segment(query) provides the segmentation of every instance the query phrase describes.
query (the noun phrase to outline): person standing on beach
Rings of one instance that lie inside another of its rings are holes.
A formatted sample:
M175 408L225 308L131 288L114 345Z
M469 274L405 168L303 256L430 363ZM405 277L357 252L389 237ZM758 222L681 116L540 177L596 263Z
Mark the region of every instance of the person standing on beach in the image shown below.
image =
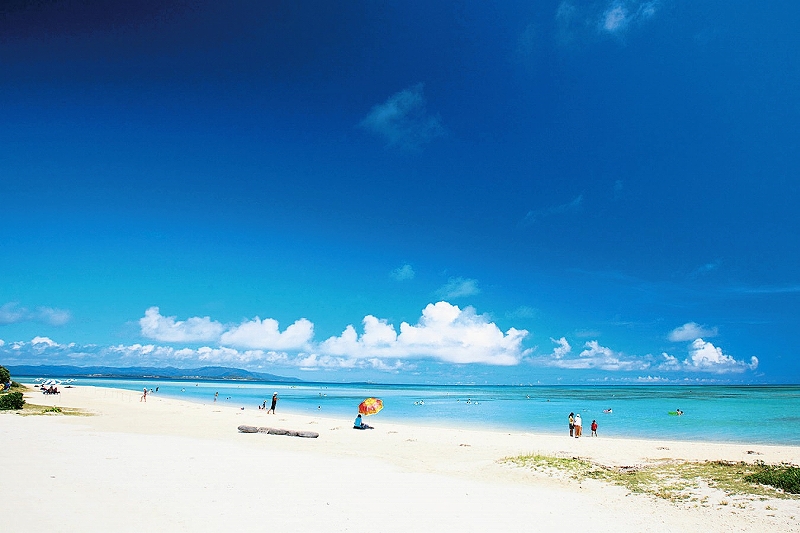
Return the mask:
M276 391L273 395L271 402L271 406L267 411L268 415L271 410L273 415L274 413L275 415L276 402L277 404L278 396Z
M569 433L570 437L572 437L574 432L574 414L572 411L569 415Z
M140 399L140 402L144 401L145 402L146 402L147 392L147 388L144 388L143 391L143 393Z
M577 438L581 436L582 430L582 422L580 414L576 414L574 418L574 432L575 438Z
M591 436L597 436L597 429L598 425L596 421L597 420L593 420L590 427L591 429Z

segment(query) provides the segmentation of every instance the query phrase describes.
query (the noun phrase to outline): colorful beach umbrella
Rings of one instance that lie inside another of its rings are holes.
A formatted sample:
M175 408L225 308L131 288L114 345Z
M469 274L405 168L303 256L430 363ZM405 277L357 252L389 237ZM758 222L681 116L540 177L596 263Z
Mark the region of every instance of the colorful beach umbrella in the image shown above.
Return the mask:
M372 397L366 399L358 405L358 412L363 415L372 415L378 413L383 407L383 400L376 398Z

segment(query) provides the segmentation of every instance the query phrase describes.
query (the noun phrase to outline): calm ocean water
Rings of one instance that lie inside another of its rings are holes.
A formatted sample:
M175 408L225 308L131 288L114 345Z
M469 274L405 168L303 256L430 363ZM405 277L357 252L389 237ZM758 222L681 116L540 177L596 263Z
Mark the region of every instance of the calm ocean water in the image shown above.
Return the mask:
M278 411L339 417L349 421L357 415L357 406L365 397L374 396L383 399L385 407L379 414L370 417L369 423L378 426L381 420L439 426L511 430L568 434L567 416L571 412L580 413L584 422L584 433L588 436L591 420L597 420L601 436L800 445L800 386L452 386L242 382L100 379L77 379L74 384L137 390L159 388L157 395L211 404L217 391L220 404L255 409L266 400L268 407L273 391L279 394ZM682 416L669 415L679 408L686 414Z

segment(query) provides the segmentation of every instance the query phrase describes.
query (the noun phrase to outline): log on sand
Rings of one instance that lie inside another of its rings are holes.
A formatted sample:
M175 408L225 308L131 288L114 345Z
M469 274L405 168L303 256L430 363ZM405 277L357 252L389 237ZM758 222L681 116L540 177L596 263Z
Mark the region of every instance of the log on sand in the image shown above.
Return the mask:
M238 428L239 432L244 433L261 433L273 435L283 435L307 438L318 438L319 434L311 431L301 431L264 427L258 427L246 425L240 425Z

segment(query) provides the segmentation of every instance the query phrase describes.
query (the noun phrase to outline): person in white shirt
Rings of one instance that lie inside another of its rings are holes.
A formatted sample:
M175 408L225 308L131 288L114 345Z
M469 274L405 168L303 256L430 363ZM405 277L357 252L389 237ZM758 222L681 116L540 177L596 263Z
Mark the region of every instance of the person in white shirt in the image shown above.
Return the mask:
M577 438L581 436L582 430L582 422L580 414L576 414L575 417L574 423L575 429L575 437Z

